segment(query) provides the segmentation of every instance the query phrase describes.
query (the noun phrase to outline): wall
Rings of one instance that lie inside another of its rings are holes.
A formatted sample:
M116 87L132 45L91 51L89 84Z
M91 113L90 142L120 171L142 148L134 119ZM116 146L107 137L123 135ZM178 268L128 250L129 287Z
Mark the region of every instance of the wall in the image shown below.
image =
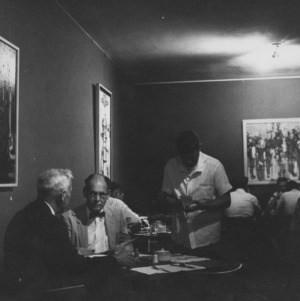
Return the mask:
M127 153L122 147L127 144L119 133L128 116L119 109L126 106L127 98L130 99L131 89L122 79L118 71L107 58L63 11L54 1L22 0L1 0L0 5L0 35L20 48L20 68L19 155L19 185L14 189L0 189L0 257L3 251L3 235L8 222L15 212L35 199L35 184L38 174L45 169L53 167L71 168L75 177L72 196L73 205L83 202L81 195L83 180L94 171L93 115L93 93L92 84L101 83L113 93L113 111L112 118L114 122L113 142L114 148L122 153ZM119 152L115 151L113 155L114 174L122 177L122 170L117 166L123 166L124 160L118 156Z
M177 134L182 130L191 129L197 131L204 143L203 151L219 159L224 165L229 176L243 174L243 154L242 119L283 118L300 117L299 96L300 79L285 79L283 80L263 80L180 84L150 85L136 86L136 116L138 125L135 137L137 142L133 146L137 152L134 163L134 177L136 181L135 186L140 188L139 200L150 203L156 192L160 189L162 181L163 167L167 159L176 153L174 142ZM251 186L251 191L260 197L262 203L267 200L274 189L273 185Z

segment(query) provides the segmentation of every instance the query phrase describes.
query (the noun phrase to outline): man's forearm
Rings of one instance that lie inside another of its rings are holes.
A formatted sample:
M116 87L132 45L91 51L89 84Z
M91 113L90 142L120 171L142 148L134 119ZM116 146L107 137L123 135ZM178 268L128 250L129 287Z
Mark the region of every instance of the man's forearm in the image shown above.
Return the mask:
M193 205L189 208L184 211L188 212L192 212L198 210L203 210L224 209L229 207L231 202L230 196L230 192L227 192L218 198L213 200L209 199L199 200L200 201L195 200L195 205Z
M182 204L180 200L174 196L167 193L163 191L163 192L160 193L159 198L160 202L162 202L164 203L169 207L173 209L182 209Z

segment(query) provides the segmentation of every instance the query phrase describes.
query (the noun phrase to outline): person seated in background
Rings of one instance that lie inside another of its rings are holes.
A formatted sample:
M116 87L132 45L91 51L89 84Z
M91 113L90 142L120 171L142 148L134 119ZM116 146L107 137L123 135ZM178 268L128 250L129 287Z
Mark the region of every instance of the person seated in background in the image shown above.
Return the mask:
M14 289L22 288L26 290L36 290L59 286L65 283L68 279L86 274L92 272L98 272L99 279L103 279L112 268L117 266L117 262L121 263L127 266L134 266L134 261L132 255L127 252L121 252L110 256L99 258L86 258L78 254L76 249L72 245L69 239L68 230L64 223L55 215L63 212L69 204L72 187L72 180L73 176L70 170L64 169L51 169L45 171L39 175L37 182L37 199L16 214L10 222L7 228L4 239L4 269L8 285Z
M231 203L229 207L225 209L224 215L229 218L245 218L249 217L252 218L258 216L260 211L260 205L256 197L248 192L248 178L244 176L234 179L231 183L233 188L230 194L231 199Z
M294 232L300 233L300 197L297 201L294 212L292 219L291 224L290 230ZM299 237L299 242L300 240L300 235Z
M273 193L266 206L265 211L266 214L272 216L275 214L275 209L277 205L278 201L282 194L283 193L286 191L286 187L287 185L288 179L284 177L279 177L277 180L277 190Z
M286 252L286 259L287 259L286 263L290 269L289 273L290 273L287 286L288 288L292 280L295 276L295 272L299 270L300 262L300 197L297 201L292 219L291 221L290 230L287 235Z
M114 253L124 249L132 252L133 248L128 231L125 217L123 213L122 206L119 205L120 201L110 197L108 193L108 187L106 178L102 175L98 174L91 174L85 181L85 185L83 189L83 195L87 202L71 210L66 211L61 217L66 224L71 242L77 248L79 253Z
M115 182L111 181L109 186L110 194L111 197L124 201L125 191L124 193L124 188L119 184Z
M260 212L260 205L256 197L248 192L248 178L244 176L239 177L231 181L233 188L230 194L231 199L231 203L230 207L226 208L224 212L224 226L226 233L229 237L237 240L241 254L244 259L250 255L249 252L253 246L254 242L255 228L254 223L255 217L258 217Z
M281 220L279 216L275 212L276 206L277 208L278 201L283 193L286 192L288 179L285 177L279 177L277 180L277 187L275 192L273 193L264 209L264 218L260 220L261 233L264 233L267 239L270 243L271 251L274 252L275 257L278 258L281 253L280 248L279 239L281 228Z
M294 213L296 204L300 196L300 192L298 186L298 184L294 181L288 181L287 184L286 188L286 192L282 193L279 199L278 200L275 210L275 214L279 214L287 216L291 219Z
M288 181L287 185L286 192L282 193L282 194L277 203L275 210L275 215L278 216L278 220L280 227L278 236L278 240L280 255L284 257L286 256L286 251L287 235L290 230L292 218L293 218L297 202L300 197L300 193L298 185L295 181Z
M126 205L124 201L125 193L123 187L119 184L115 182L111 181L108 180L109 189L109 193L111 197L115 199L120 200L118 203L121 208L126 219L127 226L130 232L130 233L134 233L140 230L142 222L139 216L139 215L134 212Z

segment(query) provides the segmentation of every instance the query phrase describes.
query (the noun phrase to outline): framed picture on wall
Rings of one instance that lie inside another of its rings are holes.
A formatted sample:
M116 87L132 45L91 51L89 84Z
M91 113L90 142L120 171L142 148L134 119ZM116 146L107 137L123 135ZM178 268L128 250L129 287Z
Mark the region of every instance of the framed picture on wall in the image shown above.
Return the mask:
M111 101L112 93L100 84L97 84L96 87L96 133L96 168L95 166L96 173L99 173L111 178Z
M244 173L249 179L249 184L274 184L279 177L284 177L299 182L300 178L300 118L289 118L285 119L267 119L243 120L243 139L244 161Z
M19 48L1 37L0 38L0 187L12 187L18 185L18 110L19 88Z

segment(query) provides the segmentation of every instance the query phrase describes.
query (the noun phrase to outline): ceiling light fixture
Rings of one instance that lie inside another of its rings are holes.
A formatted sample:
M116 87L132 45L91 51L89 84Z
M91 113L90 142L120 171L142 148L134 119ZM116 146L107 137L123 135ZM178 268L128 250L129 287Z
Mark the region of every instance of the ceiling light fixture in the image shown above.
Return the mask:
M272 58L278 58L279 56L279 46L283 44L283 42L274 42L271 44L275 46L274 54L273 52Z

